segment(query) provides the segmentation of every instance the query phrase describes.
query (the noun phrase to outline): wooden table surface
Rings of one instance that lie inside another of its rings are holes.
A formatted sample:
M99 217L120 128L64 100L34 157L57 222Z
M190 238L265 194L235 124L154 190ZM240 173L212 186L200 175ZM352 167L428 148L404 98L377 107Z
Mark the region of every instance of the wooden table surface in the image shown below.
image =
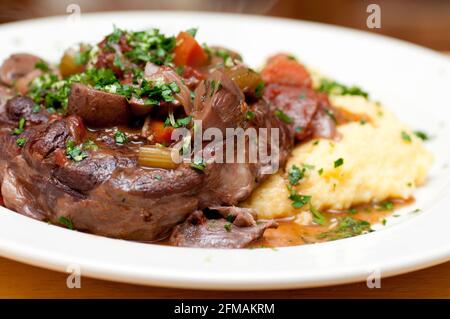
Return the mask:
M368 289L365 282L359 283L329 287L278 291L260 291L244 292L187 290L140 286L111 282L81 277L81 288L68 289L66 283L68 274L59 273L27 265L0 257L0 298L196 298L200 299L213 298L450 298L450 262L422 270L381 280L381 288ZM450 55L450 51L445 53Z

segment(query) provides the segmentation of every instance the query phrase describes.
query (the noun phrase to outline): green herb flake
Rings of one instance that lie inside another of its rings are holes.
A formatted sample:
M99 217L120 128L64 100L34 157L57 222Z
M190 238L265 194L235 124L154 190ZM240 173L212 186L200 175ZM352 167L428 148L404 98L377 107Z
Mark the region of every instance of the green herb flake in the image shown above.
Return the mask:
M42 60L40 60L35 64L35 68L40 70L44 72L48 72L50 69L47 63Z
M389 201L386 201L382 202L377 205L377 209L383 211L392 211L394 209L394 205L393 202Z
M344 159L342 158L337 159L334 163L334 168L336 168L343 165L344 163Z
M326 221L326 219L318 209L313 206L311 206L310 209L313 219L314 223L321 225L324 225Z
M254 119L255 117L255 113L252 111L247 111L246 115L246 119L250 121Z
M404 131L402 131L401 134L402 139L406 142L409 143L413 142L412 141L411 136L407 133Z
M310 203L311 197L312 196L298 194L295 190L291 190L291 194L290 194L289 198L292 202L292 206L295 208L300 208Z
M25 126L26 122L25 118L20 118L17 128L13 129L14 130L10 133L13 135L19 135L23 133L25 129Z
M356 86L346 86L338 82L326 79L321 79L320 84L318 91L334 95L352 95L363 96L364 98L368 98L369 94L360 88Z
M255 95L257 98L261 98L263 94L264 86L264 82L259 82L255 89Z
M344 217L338 218L338 224L336 228L321 234L317 237L323 239L325 238L329 240L334 240L352 237L364 234L372 231L370 223L366 221L360 220L348 216Z
M191 168L201 171L204 171L206 167L206 164L204 163L202 159L194 159L194 162L190 164Z
M303 178L305 174L305 170L304 168L302 169L299 168L295 165L293 165L288 171L288 179L290 184L293 185L298 185L299 181Z
M66 154L68 158L76 162L79 162L88 157L88 154L82 149L82 145L76 145L76 144L73 140L69 140L66 144Z
M17 146L22 148L26 143L26 139L24 138L18 138L16 141Z
M224 224L224 228L227 232L231 232L232 228L232 224L230 222L226 222L228 223Z
M417 137L423 141L428 141L430 138L428 134L422 131L414 131L414 133Z
M86 65L89 60L90 53L90 49L85 51L80 51L74 54L74 61L76 65Z
M290 117L280 109L276 109L278 110L275 110L275 115L282 121L288 124L291 124L293 121L291 117Z
M118 131L114 134L114 137L116 144L122 145L126 143L127 143L128 139L127 135L124 132Z
M60 224L61 224L67 228L71 230L75 229L74 228L73 224L70 218L64 216L60 216L58 220Z
M188 33L193 37L195 37L198 31L198 28L191 28L185 31Z

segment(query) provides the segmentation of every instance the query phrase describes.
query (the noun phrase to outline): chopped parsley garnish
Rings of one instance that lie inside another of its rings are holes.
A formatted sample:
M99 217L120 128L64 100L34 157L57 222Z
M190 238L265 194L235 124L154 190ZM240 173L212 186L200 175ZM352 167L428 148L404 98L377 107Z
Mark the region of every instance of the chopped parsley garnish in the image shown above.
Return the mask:
M249 120L253 120L255 117L255 113L252 111L247 111L246 115L246 119Z
M20 118L20 119L18 123L18 127L13 130L11 134L14 135L19 135L23 133L25 129L25 126L26 122L25 118Z
M422 131L414 131L414 134L423 141L426 141L430 139L429 135L426 133Z
M313 219L313 221L317 224L321 225L325 224L326 220L326 219L318 209L313 206L311 204L310 209Z
M310 203L311 197L312 196L307 195L303 195L296 193L298 192L290 188L290 194L289 198L292 202L292 206L295 208L300 208Z
M341 95L355 95L362 96L366 98L368 98L368 93L364 91L360 88L356 86L346 86L340 83L326 79L321 79L320 84L318 91L323 92L328 94Z
M229 223L233 223L234 219L235 221L236 216L233 216L232 214L228 214L230 215L227 215L226 219Z
M318 170L318 175L322 175L324 170L325 169L321 168Z
M35 68L40 70L44 72L48 72L49 71L49 67L47 63L42 60L40 60L35 64Z
M233 59L228 51L223 49L218 49L214 52L216 56L222 57L224 66L229 67L233 67L234 65Z
M124 70L125 68L121 58L120 55L116 54L114 58L113 65L117 67L121 70Z
M411 136L407 133L404 131L402 131L401 134L402 139L406 142L408 143L412 142Z
M224 228L227 232L231 232L232 228L232 224L230 222L226 222L228 223L224 224Z
M66 227L71 230L73 230L74 229L73 224L70 218L64 216L60 216L58 220L60 224L64 225Z
M172 123L170 119L171 118L167 118L164 123L165 126L171 126L175 128L185 127L189 125L192 121L192 116L187 116L187 117L179 119L177 119Z
M32 112L35 113L39 113L41 108L40 105L36 104L35 104L32 109Z
M113 33L113 40L119 41L122 34L125 34L128 44L132 49L124 53L124 56L130 59L133 63L140 64L148 62L151 62L157 65L170 64L174 58L173 50L176 44L176 38L172 36L168 37L160 33L159 29L154 28L145 31L131 32L120 30L120 34L116 29Z
M195 159L193 163L190 164L191 168L201 171L204 171L205 167L206 169L206 164L204 163L202 159Z
M350 217L346 217L338 218L338 224L336 228L327 232L320 234L317 238L326 238L330 240L334 240L352 237L370 232L372 231L370 224L366 221L361 220Z
M89 60L89 59L91 48L89 45L85 50L77 52L74 57L74 61L76 65L86 65Z
M260 82L260 84L259 82L255 89L255 95L257 98L261 98L263 94L264 86L264 82Z
M16 141L17 146L22 147L26 144L26 139L24 138L18 138Z
M191 28L185 31L188 33L193 37L195 37L198 31L198 28Z
M290 117L280 109L276 109L278 110L275 110L275 115L282 121L288 124L291 124L293 121L291 117Z
M290 184L293 185L298 185L299 181L304 177L305 173L305 168L301 169L299 168L295 165L294 165L289 169L288 174L288 179Z
M116 144L122 145L126 143L127 143L128 139L127 135L124 132L118 131L114 134L114 137Z
M83 150L82 145L76 145L75 141L71 140L66 143L66 154L68 158L76 162L79 162L88 157L88 154Z
M336 168L343 165L344 163L344 159L342 158L337 159L334 163L334 168Z
M394 209L394 205L393 202L389 201L385 201L380 203L377 205L378 210L385 211L390 211Z

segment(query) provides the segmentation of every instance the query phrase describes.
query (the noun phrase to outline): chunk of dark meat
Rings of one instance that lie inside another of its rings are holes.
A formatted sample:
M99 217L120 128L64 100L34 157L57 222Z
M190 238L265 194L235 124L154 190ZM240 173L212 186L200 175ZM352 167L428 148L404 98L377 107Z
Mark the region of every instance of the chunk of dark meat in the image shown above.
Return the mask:
M89 127L99 128L100 127L109 127L128 123L130 116L130 109L125 97L117 94L100 91L85 85L77 83L72 85L68 103L68 110L69 114L74 114L80 116Z
M264 91L264 97L273 104L272 108L273 112L281 112L288 116L288 120L297 140L301 141L311 137L317 137L332 138L335 134L335 123L331 115L332 109L326 95L322 93L318 93L309 88L284 85L274 83L267 85Z
M6 168L7 162L19 154L21 149L17 142L19 138L23 141L27 141L29 137L33 132L30 128L36 125L47 122L49 113L43 109L35 110L33 109L35 105L32 100L26 97L17 96L10 99L5 103L4 111L0 113L0 183L1 183ZM21 118L26 120L25 124L26 130L16 135L12 134L14 129L18 127L18 123Z
M256 219L256 213L253 209L249 208L245 208L233 206L220 206L214 207L214 206L209 209L219 212L223 217L229 221L232 220L233 224L239 227L247 227L256 225L255 217Z
M46 122L48 119L48 112L40 108L35 109L36 105L30 98L23 96L17 96L10 99L6 104L6 114L10 120L17 122L22 118L34 124L38 124Z
M89 150L89 157L78 163L66 158L65 149L67 142L72 140L79 144L83 142L87 133L80 118L72 116L35 128L33 134L29 137L21 155L16 156L8 163L2 188L6 206L28 216L58 224L61 215L71 219L76 229L106 236L146 241L162 239L177 224L183 221L198 205L197 194L202 184L203 174L199 173L187 166L180 166L177 170L151 169L143 169L137 166L137 146L131 144L115 150L95 138L99 132L90 132L90 137L96 141L98 150Z
M201 120L203 129L206 129L210 127L220 129L224 135L227 128L241 127L245 119L245 115L247 110L247 105L243 93L235 83L227 76L222 72L216 71L200 84L195 91L194 109L193 114L196 120Z
M29 54L23 53L18 54L12 54L9 58L5 60L0 68L0 81L4 84L8 86L12 86L16 80L26 75L34 70L37 62L41 60L39 57Z
M243 248L255 240L261 237L267 228L274 228L278 225L273 221L268 221L260 222L253 226L243 227L239 227L223 219L207 219L201 211L196 211L183 223L175 228L169 240L170 244L175 246L209 248Z
M269 106L263 100L249 107L245 102L242 92L230 78L220 71L215 71L197 89L194 104L194 118L202 120L202 129L217 128L222 132L224 140L214 141L205 145L201 155L206 163L204 191L199 194L200 209L216 206L236 205L250 196L257 184L265 179L269 173L274 173L278 168L283 166L292 145L293 135L287 124L279 120L270 110ZM260 139L256 148L267 146L267 158L252 155L251 149L254 139L258 139L259 128L264 128L267 133L266 145L262 145L265 139ZM227 134L227 130L236 128L247 129L253 129L254 137L237 134ZM238 149L237 137L245 142L243 149ZM246 116L249 110L255 115L250 122ZM231 162L226 157L226 153L231 151L234 158ZM278 143L272 141L271 137L277 133L279 137Z

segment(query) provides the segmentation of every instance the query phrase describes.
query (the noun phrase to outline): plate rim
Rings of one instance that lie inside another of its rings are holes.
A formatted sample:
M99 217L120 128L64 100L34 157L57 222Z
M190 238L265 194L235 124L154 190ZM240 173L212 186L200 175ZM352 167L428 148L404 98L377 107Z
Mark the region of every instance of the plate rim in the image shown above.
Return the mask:
M201 282L198 278L193 280L182 276L169 278L149 278L148 273L144 283L142 278L138 276L131 278L117 277L117 268L105 273L105 269L92 265L85 267L83 276L102 279L129 283L153 285L176 288L206 289L215 290L249 290L284 289L327 286L360 281L367 277L366 273L353 274L340 278L327 278L320 280L314 279L315 283L309 282L305 285L294 282L281 281L268 283L248 282L245 288L241 279L227 283L222 280L215 281L210 278L206 281ZM418 50L447 62L450 67L450 58L436 51L402 40L396 39L382 35L349 28L314 22L274 17L267 17L255 15L226 13L217 13L186 11L162 11L122 11L83 13L83 15L91 17L102 16L115 16L123 14L131 16L135 15L160 14L172 16L174 15L225 16L233 18L262 20L318 27L344 31L377 38L384 41L388 40ZM38 257L39 252L27 253L25 248L17 247L6 241L0 236L0 255L29 264L58 271L65 272L60 258L58 263L58 256L47 253L46 258ZM413 262L415 258L409 257L413 260L404 260L395 267L391 266L391 269L383 278L421 269L435 265L450 260L450 246L440 246L442 249L437 249L428 254L426 258L422 259L421 263ZM65 18L67 16L53 16L8 23L0 25L0 30L9 27L14 27L26 24L45 24ZM30 219L11 211L16 217ZM298 249L298 247L288 247L281 250L291 250ZM450 196L441 200L450 202ZM171 250L181 248L165 247ZM115 239L102 238L107 241ZM86 234L77 234L91 236L98 236ZM357 238L349 238L347 242ZM31 220L34 224L37 221Z

